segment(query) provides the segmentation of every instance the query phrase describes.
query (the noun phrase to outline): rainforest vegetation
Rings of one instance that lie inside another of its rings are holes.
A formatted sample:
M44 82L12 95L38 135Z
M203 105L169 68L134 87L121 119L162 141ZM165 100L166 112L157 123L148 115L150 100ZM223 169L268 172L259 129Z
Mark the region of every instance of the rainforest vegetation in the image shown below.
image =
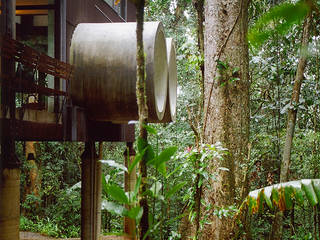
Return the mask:
M175 122L164 124L147 124L143 115L136 127L135 159L138 175L135 191L127 196L123 190L125 172L136 170L134 166L124 167L125 143L102 143L103 174L102 229L104 234L123 234L123 217L128 216L136 221L140 239L208 239L320 239L320 183L319 179L320 168L320 0L285 1L271 0L151 0L136 3L145 21L162 21L167 37L173 38L176 45L178 80L177 116ZM80 213L81 204L80 196L81 162L80 156L84 150L84 143L32 142L17 142L17 153L23 163L21 173L21 207L20 230L40 232L53 237L79 237L81 220ZM25 155L32 148L34 152L34 159ZM143 100L138 113L143 114ZM144 75L142 66L140 74L142 81ZM124 205L131 205L131 210L127 209Z

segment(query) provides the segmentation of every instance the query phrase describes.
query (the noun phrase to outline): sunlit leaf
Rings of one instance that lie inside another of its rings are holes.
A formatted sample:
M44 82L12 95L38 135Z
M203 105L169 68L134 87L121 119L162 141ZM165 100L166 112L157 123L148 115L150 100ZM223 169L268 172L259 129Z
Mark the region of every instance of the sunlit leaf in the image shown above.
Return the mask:
M124 204L128 204L129 201L128 198L123 189L116 185L108 185L107 188L107 193L112 199Z
M156 181L157 182L154 182L150 189L151 193L152 191L153 197L158 197L159 193L162 188L162 184L160 182Z
M313 187L312 181L309 179L304 179L300 181L302 182L302 188L305 193L307 198L309 202L312 206L316 205L318 202L318 200L314 190Z
M103 200L101 203L101 208L102 210L106 210L114 214L122 216L127 216L128 214L128 210L123 206L117 203L111 202L112 201Z

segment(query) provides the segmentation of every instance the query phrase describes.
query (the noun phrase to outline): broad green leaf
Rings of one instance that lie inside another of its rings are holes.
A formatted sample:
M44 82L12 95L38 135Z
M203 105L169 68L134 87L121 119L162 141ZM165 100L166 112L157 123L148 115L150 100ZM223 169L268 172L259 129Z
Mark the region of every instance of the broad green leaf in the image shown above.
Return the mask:
M146 150L145 157L145 161L148 162L154 159L155 158L155 154L153 149L151 145L148 145Z
M283 211L287 209L292 209L295 201L299 205L304 205L308 203L312 206L319 204L318 195L320 195L320 179L303 179L301 180L293 181L274 185L267 187L255 190L250 192L248 196L242 205L245 203L247 204L250 213L255 213L263 209L261 198L264 197L264 201L269 208L273 208L275 205L279 210Z
M184 187L186 183L187 182L182 182L176 185L171 189L168 191L165 197L167 199L168 199L178 191Z
M147 131L148 133L156 135L157 134L157 130L149 125L143 124L143 126Z
M138 221L141 217L143 212L143 208L140 207L140 206L136 206L138 207L135 207L129 210L128 213L128 217L130 218Z
M107 193L112 199L124 204L128 204L129 201L128 198L125 193L123 189L116 185L108 185L107 190L108 191Z
M136 155L134 160L130 165L128 169L128 173L130 174L134 168L142 159L143 155L144 155L146 150L148 149L146 148L141 151L143 152L141 152Z
M108 194L108 185L106 180L106 176L102 173L102 191L105 196Z
M159 164L161 165L156 166L157 171L163 175L165 178L167 174L166 168L166 164L164 163Z
M101 204L101 208L102 210L106 210L114 214L121 216L127 216L128 214L128 210L123 206L117 203L111 202L112 201L103 200Z
M161 152L157 159L157 163L155 164L160 165L162 163L164 163L170 160L171 157L176 153L177 149L177 147L175 146L167 148Z
M258 211L263 211L263 207L265 199L264 195L264 191L260 191L258 197Z
M315 191L313 189L313 185L311 180L309 179L303 179L302 181L301 179L302 184L302 188L304 191L309 202L312 206L315 206L318 202L318 200Z
M291 210L293 206L294 194L294 190L292 186L287 186L289 187L284 187L284 193L285 205L286 209L290 210L290 208Z
M158 157L154 158L152 161L147 162L147 164L152 165L156 168L156 170L162 174L164 176L166 176L166 167L165 163L170 160L170 159L176 152L178 147L174 146L172 147L167 148L160 153Z
M152 191L153 197L158 197L159 193L162 188L162 184L160 182L156 181L157 182L154 182L150 189L151 193Z
M137 196L141 182L141 176L138 176L135 186L134 191L134 195Z
M271 210L273 207L271 199L272 188L270 187L266 187L264 190L264 198L266 203Z
M320 200L320 181L319 179L316 179L312 180L313 187L317 197L318 201Z
M303 205L304 203L305 198L304 200L304 194L302 188L301 190L301 185L300 188L295 188L295 199L299 205Z
M171 157L176 153L177 149L177 147L175 146L164 149L161 153L160 153L158 157L154 158L152 161L148 162L148 164L156 166L158 166L162 163L164 163L170 160Z
M148 144L146 140L140 137L138 137L137 143L138 153L140 153L146 148Z

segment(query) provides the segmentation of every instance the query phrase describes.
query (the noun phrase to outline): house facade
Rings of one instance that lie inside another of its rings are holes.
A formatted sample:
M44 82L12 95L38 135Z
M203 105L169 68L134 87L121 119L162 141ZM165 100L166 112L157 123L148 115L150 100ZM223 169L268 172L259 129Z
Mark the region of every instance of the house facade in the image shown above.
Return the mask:
M81 238L87 240L99 239L99 218L97 214L99 207L99 181L101 181L101 168L98 172L97 160L94 147L94 141L123 141L128 143L131 148L134 140L134 127L132 126L93 122L88 123L82 109L73 106L71 102L66 103L61 96L50 96L45 98L45 105L43 109L19 109L16 103L16 92L5 85L3 75L16 75L16 64L13 60L9 60L1 54L1 66L0 71L1 75L0 88L1 95L0 110L0 132L1 146L0 151L1 155L0 168L0 239L13 240L19 239L20 200L20 169L19 161L15 156L15 141L19 140L52 141L82 141L87 143L83 161L83 169L82 184L82 223ZM17 40L41 53L64 62L69 62L69 50L73 32L78 23L135 22L135 7L130 1L122 0L116 5L112 0L1 0L1 38L5 35ZM59 91L67 92L67 82L58 77L48 75L46 79L47 87ZM1 40L1 46L1 50L4 42ZM5 128L3 123L8 123Z

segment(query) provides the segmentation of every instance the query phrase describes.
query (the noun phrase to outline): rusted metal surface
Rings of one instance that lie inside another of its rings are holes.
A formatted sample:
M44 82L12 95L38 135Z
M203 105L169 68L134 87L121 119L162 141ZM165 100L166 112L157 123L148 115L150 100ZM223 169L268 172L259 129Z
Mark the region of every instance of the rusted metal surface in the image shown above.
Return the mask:
M111 121L117 123L125 123L129 121L138 119L138 111L136 96L136 23L122 23L86 24L78 25L73 35L71 49L72 58L70 60L75 68L74 77L70 84L70 95L73 102L78 105L87 109L88 113L88 117L92 120L103 121ZM146 92L148 108L148 120L152 122L158 122L162 119L164 114L167 95L167 90L168 72L166 44L162 24L158 22L146 22L144 25L144 48L146 55Z

